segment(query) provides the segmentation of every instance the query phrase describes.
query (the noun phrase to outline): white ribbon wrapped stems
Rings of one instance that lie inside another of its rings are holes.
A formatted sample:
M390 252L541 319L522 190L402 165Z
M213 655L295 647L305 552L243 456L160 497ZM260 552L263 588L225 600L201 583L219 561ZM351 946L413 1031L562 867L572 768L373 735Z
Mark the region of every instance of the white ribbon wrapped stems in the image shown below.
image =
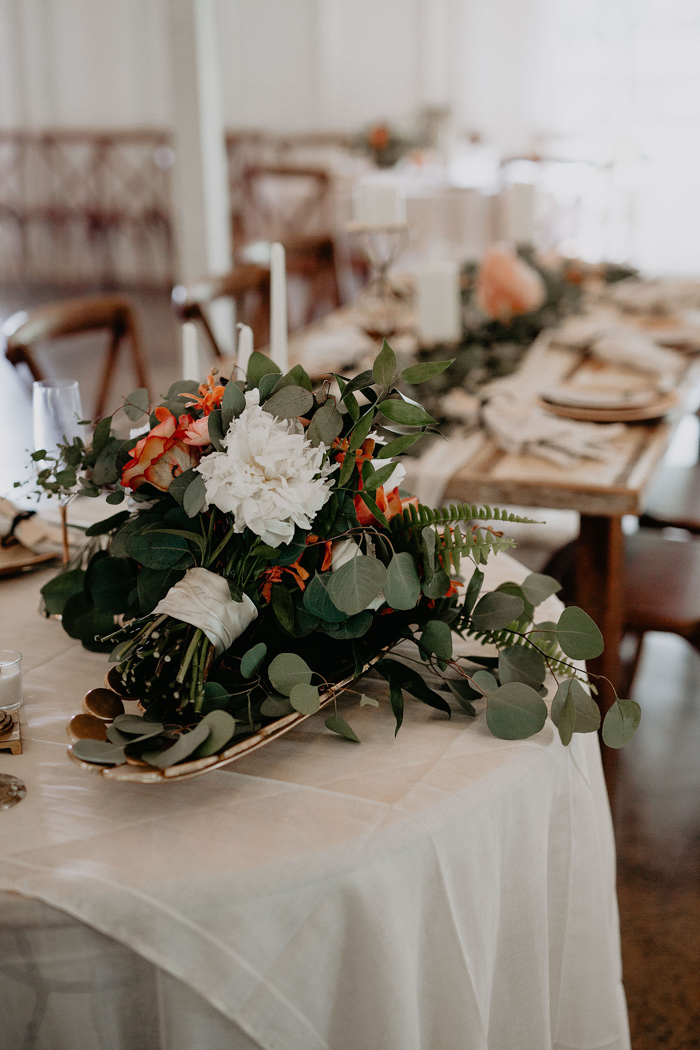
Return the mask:
M228 584L224 578L204 568L197 567L188 570L182 580L175 584L155 608L154 614L165 614L201 629L215 648L216 656L220 655L239 637L258 615L258 611L252 600L245 593L241 602L235 601L231 598Z

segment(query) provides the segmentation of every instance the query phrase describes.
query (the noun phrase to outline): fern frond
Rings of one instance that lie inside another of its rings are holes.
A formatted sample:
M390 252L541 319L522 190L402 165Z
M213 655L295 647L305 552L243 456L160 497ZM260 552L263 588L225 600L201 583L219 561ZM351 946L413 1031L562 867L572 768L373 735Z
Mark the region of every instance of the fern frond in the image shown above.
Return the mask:
M468 626L460 631L462 636L472 638L483 644L493 644L499 649L517 645L538 650L545 656L553 672L564 677L575 678L588 686L588 678L577 670L567 659L565 655L555 642L539 641L535 643L528 639L507 629L496 631L483 630L479 631Z
M409 505L401 515L395 515L391 520L391 530L413 532L416 528L421 529L427 525L444 525L476 521L499 521L528 524L541 522L522 516L517 515L502 508L492 508L487 505L480 506L461 503L456 503L438 508L431 508L421 504L417 506Z
M443 566L447 572L447 562L451 561L457 574L460 569L461 557L471 557L477 565L486 563L489 555L515 547L515 541L511 538L498 535L491 531L474 527L466 532L457 525L454 529L447 526L442 533L436 532L436 552L441 558Z

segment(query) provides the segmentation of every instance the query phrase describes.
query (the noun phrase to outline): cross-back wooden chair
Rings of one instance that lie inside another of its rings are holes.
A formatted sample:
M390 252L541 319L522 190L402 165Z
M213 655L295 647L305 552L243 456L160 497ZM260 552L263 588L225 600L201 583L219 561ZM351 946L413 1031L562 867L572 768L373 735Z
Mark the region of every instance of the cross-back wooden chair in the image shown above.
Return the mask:
M180 322L193 321L202 329L216 357L220 359L225 357L215 335L207 310L214 301L223 298L231 298L236 302L237 320L250 324L253 331L255 346L265 345L269 339L270 272L268 268L250 264L241 264L224 274L204 277L189 284L176 286L172 295L173 307Z
M44 374L36 361L35 352L38 345L77 334L106 329L110 334L94 411L96 419L104 413L110 387L115 373L122 344L128 341L133 369L138 386L148 388L149 382L134 311L128 299L118 295L95 295L65 300L41 306L30 312L24 322L8 336L5 353L8 360L15 366L25 363L35 381L45 379Z
M246 167L243 177L243 224L248 240L280 241L285 246L287 274L303 278L308 287L308 298L303 324L311 323L320 302L327 300L332 307L338 307L341 301L336 244L332 233L327 229L327 213L333 184L332 175L324 168L276 164L257 164Z

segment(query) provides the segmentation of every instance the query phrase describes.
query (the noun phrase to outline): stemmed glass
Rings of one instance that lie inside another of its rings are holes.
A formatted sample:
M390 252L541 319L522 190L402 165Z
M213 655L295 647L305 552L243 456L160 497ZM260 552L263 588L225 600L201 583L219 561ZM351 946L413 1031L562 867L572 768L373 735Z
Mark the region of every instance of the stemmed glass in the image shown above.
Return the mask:
M370 265L372 276L361 297L367 305L367 320L362 326L368 335L373 339L392 336L395 332L397 320L396 313L397 299L389 279L389 272L408 245L408 227L406 223L396 223L384 225L367 225L356 223L348 223L347 228L349 233L358 237L361 248Z
M82 418L82 408L78 381L57 379L33 382L33 417L35 450L44 450L48 453L56 453L59 443L70 442L82 433L78 423ZM60 506L63 548L63 565L69 562L69 549L67 527L67 505L62 501Z

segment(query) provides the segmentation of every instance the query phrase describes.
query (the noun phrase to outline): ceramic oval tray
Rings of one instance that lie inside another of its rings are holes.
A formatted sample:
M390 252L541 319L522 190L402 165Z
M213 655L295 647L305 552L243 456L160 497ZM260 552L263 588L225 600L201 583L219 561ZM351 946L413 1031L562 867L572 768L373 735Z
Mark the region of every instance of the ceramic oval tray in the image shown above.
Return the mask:
M659 396L655 401L641 406L626 408L596 408L579 406L555 404L542 397L538 398L539 406L548 412L557 416L583 422L612 423L625 423L654 420L663 417L679 404L676 392L670 392Z
M149 784L177 781L194 778L219 768L273 742L310 716L293 712L264 727L254 734L228 747L218 754L182 762L163 769L156 768L137 758L129 758L125 764L110 766L84 761L73 754L73 744L67 749L70 759L82 768L112 780ZM125 713L124 700L134 701L138 699L117 692L114 667L105 677L104 687L89 691L83 703L83 712L72 717L67 727L67 733L72 742L80 739L105 739L104 730L118 714ZM320 707L327 706L335 697L360 676L353 674L320 692ZM362 669L362 675L385 654L381 652L375 655Z

